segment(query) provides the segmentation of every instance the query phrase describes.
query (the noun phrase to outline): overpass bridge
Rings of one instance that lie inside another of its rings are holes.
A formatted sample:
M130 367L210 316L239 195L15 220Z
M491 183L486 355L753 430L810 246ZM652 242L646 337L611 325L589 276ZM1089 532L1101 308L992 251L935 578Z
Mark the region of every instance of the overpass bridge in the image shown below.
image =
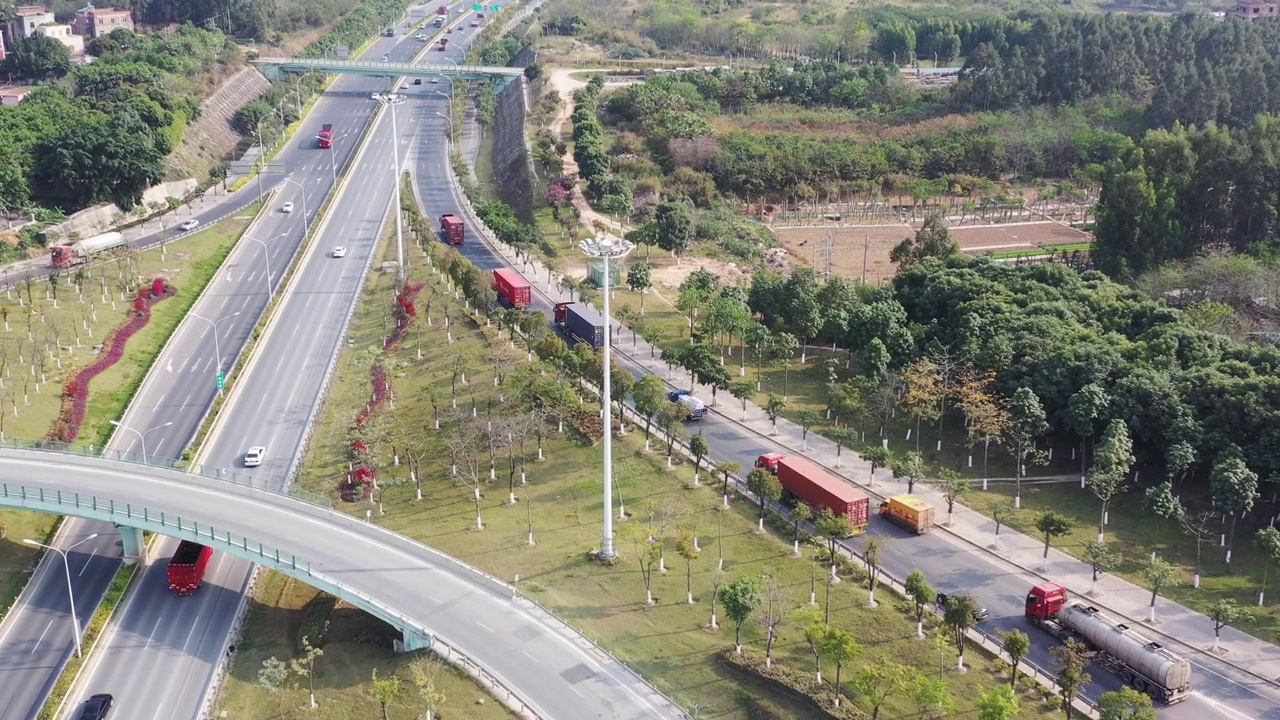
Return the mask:
M266 566L348 601L402 631L404 650L431 648L446 657L457 654L496 680L495 690L526 717L571 719L605 717L629 720L687 717L684 712L634 673L534 602L518 597L513 587L471 566L406 537L275 487L268 487L250 474L214 476L113 459L38 449L0 447L0 506L111 522L121 529L125 557L144 560L142 533L146 531L194 541Z
M282 79L285 73L300 73L313 72L349 74L380 77L445 77L467 80L494 80L498 92L523 75L523 68L475 65L461 65L451 62L422 64L407 62L383 62L360 60L336 60L321 58L293 58L271 57L251 60L272 83Z

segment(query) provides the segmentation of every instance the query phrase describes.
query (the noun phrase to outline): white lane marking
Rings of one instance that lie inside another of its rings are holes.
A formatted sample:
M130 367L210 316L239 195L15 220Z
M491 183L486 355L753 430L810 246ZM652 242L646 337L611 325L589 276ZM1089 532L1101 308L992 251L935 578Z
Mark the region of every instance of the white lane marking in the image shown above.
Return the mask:
M537 659L526 650L522 649L522 653L526 655L528 658L536 663Z
M44 631L41 634L37 641L34 645L32 649L31 654L35 654L36 651L51 627L54 620L50 620Z
M156 443L155 447L150 450L150 455L153 457L160 452L160 447L166 438L162 438Z
M184 358L182 361L181 365L179 366L178 371L180 372L184 371L185 368L187 363L189 362L190 358Z
M161 617L157 617L156 622L151 632L148 636L148 644L151 644L154 640L155 635L164 617L160 616Z
M181 406L181 408L185 408L187 407L192 396L191 394L188 394L184 400Z
M152 410L157 412L160 407L162 402L166 396L163 393Z
M494 632L491 628L478 621L476 621L476 625L490 632Z
M186 652L192 637L198 625L199 616L198 613L192 621L192 625L187 637L182 647L183 652Z
M77 573L77 577L81 577L90 564L94 558L94 555L89 555L86 559L84 564L81 568L79 572Z
M230 298L230 296L224 296L221 303L219 307L225 307L226 304Z

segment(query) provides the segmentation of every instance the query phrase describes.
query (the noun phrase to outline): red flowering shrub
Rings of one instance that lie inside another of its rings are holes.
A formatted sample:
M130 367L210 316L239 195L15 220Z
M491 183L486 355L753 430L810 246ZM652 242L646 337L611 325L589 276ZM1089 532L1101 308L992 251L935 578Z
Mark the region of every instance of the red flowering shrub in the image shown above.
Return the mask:
M164 295L166 291L166 284L161 278L157 278L152 281L150 288L151 297L160 297Z

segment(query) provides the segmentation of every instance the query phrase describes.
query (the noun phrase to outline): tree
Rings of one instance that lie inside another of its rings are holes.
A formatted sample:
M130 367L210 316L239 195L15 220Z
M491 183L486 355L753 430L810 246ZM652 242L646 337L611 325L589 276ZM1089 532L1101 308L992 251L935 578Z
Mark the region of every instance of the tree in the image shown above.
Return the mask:
M469 490L473 500L476 520L473 530L482 530L484 526L481 514L482 487L487 480L488 474L481 469L481 453L487 444L484 429L479 419L468 419L460 421L445 443L453 462L454 476Z
M694 456L695 462L695 469L694 486L699 486L700 467L703 459L710 453L710 445L702 434L698 433L690 438L689 445L689 451Z
M424 705L426 713L425 720L434 720L436 711L447 700L444 692L438 688L436 682L443 667L442 661L435 655L415 658L409 665L415 686L419 689L420 698Z
M890 696L900 694L909 686L912 672L908 666L889 660L869 663L858 669L851 682L853 690L864 698L865 704L871 707L871 720L878 720L880 710Z
M920 429L921 421L927 419L931 422L941 417L941 402L944 395L944 388L939 366L930 359L926 358L918 361L904 369L902 377L904 391L902 395L901 407L915 417L915 450L918 454L920 448Z
M724 586L725 576L723 569L718 566L711 568L711 584L712 588L710 628L714 630L718 629L717 614L717 607L722 588Z
M742 468L741 464L736 462L718 462L715 466L716 471L721 473L723 478L723 488L722 492L723 498L723 506L728 508L729 486L729 482L730 476L741 472Z
M312 646L308 637L304 636L301 641L301 656L290 660L289 665L292 672L297 675L307 679L309 687L310 707L314 709L316 705L314 693L314 668L315 660L324 654L322 649Z
M823 619L822 612L813 606L807 606L799 609L795 612L797 621L803 628L804 637L815 662L816 683L820 686L822 682L822 644L831 629Z
M1011 671L1010 688L1015 687L1018 675L1018 667L1021 660L1025 658L1030 649L1030 638L1020 630L1015 629L1010 631L997 631L997 635L1000 636L1002 648L1009 658Z
M649 447L651 426L654 416L661 408L666 400L666 390L661 378L652 374L644 374L635 384L632 389L632 397L637 413L644 417L645 424L646 451Z
M1035 527L1043 536L1045 541L1043 559L1043 565L1047 568L1047 559L1052 539L1067 534L1071 529L1070 519L1063 514L1050 510L1039 512L1035 521Z
M692 243L694 226L691 206L686 203L667 199L656 206L654 219L657 243L660 248L669 252L678 259L680 254Z
M955 702L948 689L947 684L940 679L927 676L923 673L915 673L910 691L911 698L916 706L916 720L942 720L955 713Z
M970 482L949 468L944 468L939 471L941 477L938 486L946 502L948 515L948 525L952 525L954 513L954 505L971 490Z
M976 704L978 709L978 720L1009 720L1017 714L1018 706L1017 699L1011 688L1001 686L983 692L979 697Z
M1021 481L1024 475L1026 465L1039 459L1039 453L1033 450L1033 442L1049 429L1041 403L1033 391L1025 387L1021 387L1016 390L1009 408L1009 424L1007 435L1014 445L1015 473L1015 506L1020 508L1021 490Z
M818 518L815 523L815 532L826 541L830 564L830 577L834 579L836 575L837 546L840 541L852 534L852 527L846 515L834 515L829 508L822 508Z
M872 607L876 606L874 595L880 569L880 554L882 547L882 540L877 535L868 535L863 543L863 559L866 569L869 593L868 606Z
M1182 520L1183 508L1175 495L1170 480L1146 489L1144 506L1158 518L1162 520ZM1157 523L1156 539L1158 539L1161 524Z
M1058 667L1056 682L1060 689L1062 706L1067 720L1071 718L1071 704L1078 691L1090 682L1091 677L1085 670L1085 646L1069 638L1064 643L1051 648L1051 653Z
M908 486L907 490L908 494L913 492L915 483L919 481L924 475L924 461L922 455L915 451L909 451L902 456L892 461L892 468L895 477L906 478Z
M1097 705L1099 713L1099 720L1156 720L1157 716L1150 696L1129 687L1124 687L1118 690L1104 693L1098 698Z
M997 542L1002 525L1006 523L1018 510L1014 503L1005 498L1001 498L992 503L988 510L996 524L995 535Z
M1099 575L1111 571L1118 565L1120 558L1116 553L1111 552L1105 541L1090 538L1083 546L1085 558L1092 570L1092 583L1090 595L1096 596Z
M800 556L799 541L800 525L805 522L813 521L814 516L809 504L799 500L789 514L793 523L793 555Z
M861 653L861 649L851 632L829 627L828 631L822 642L822 656L836 666L836 674L835 685L836 695L834 701L835 708L840 706L842 690L841 679L843 666L857 657Z
M644 300L646 292L652 285L651 272L651 267L648 262L640 261L631 264L628 268L626 279L626 283L630 291L640 294L639 313L644 316Z
M677 541L677 552L686 562L686 576L687 604L695 604L692 592L692 562L699 556L699 549L696 544L696 539L692 531L684 530Z
M1149 621L1154 623L1156 618L1155 613L1156 600L1160 590L1165 587L1176 586L1178 574L1175 566L1158 557L1152 557L1142 568L1142 575L1152 590Z
M402 693L403 687L401 680L395 676L379 679L376 667L372 672L372 684L371 691L374 698L380 705L383 720L389 720L388 707L396 701Z
M1199 584L1203 544L1213 536L1218 526L1219 513L1213 509L1205 509L1192 512L1181 512L1179 516L1184 533L1191 536L1196 544L1196 553L1193 571L1193 587L1198 588Z
M1280 561L1280 531L1272 526L1262 528L1258 531L1255 540L1255 544L1264 560L1264 572L1261 589L1259 593L1258 606L1264 606L1267 578L1272 562Z
M741 654L741 629L743 625L754 613L761 601L761 589L759 581L755 578L745 577L738 579L726 586L722 592L725 612L729 619L735 623L735 651Z
M1212 469L1210 476L1210 489L1215 507L1231 518L1228 535L1226 559L1227 571L1230 572L1235 527L1238 517L1251 510L1257 497L1258 476L1247 467L1238 447L1233 446L1220 454Z
M654 566L659 563L662 555L663 547L661 539L655 540L651 538L648 532L645 528L636 527L632 533L632 541L636 560L639 565L641 572L646 594L645 607L655 605L651 589Z
M758 532L764 532L764 521L767 502L775 502L780 499L782 490L780 482L776 476L762 468L756 468L749 473L747 479L748 489L758 498L760 509Z
M859 453L860 458L871 465L870 477L868 485L874 487L874 477L877 469L888 467L893 463L894 457L892 453L886 448L878 446L869 446Z
M917 623L916 637L923 639L923 618L927 605L936 597L936 591L928 582L924 572L918 569L914 569L908 575L904 583L904 587L907 596L914 606Z
M1212 649L1215 653L1219 651L1221 629L1229 625L1237 625L1250 621L1252 617L1248 610L1238 606L1235 600L1230 598L1224 598L1212 604L1209 608L1207 614L1214 623L1215 641Z
M766 667L771 667L772 661L772 649L778 638L779 629L792 612L793 605L790 598L778 582L776 578L771 576L765 576L761 592L760 601L756 611L758 621L765 626L767 634L766 645Z
M810 410L800 410L796 415L796 421L802 428L802 449L807 451L807 434L810 428L819 422L821 417L817 412Z
M964 670L964 665L963 661L966 635L975 622L974 614L978 606L976 599L970 594L966 592L949 595L944 606L943 618L944 624L950 629L952 642L958 653L957 669Z
M28 37L19 39L13 43L3 64L7 73L28 80L53 80L67 75L73 67L68 48L56 39L37 34Z
M1133 446L1125 423L1120 420L1112 420L1108 425L1099 444L1095 448L1094 464L1090 474L1089 487L1101 502L1098 542L1104 541L1109 504L1116 494L1125 491L1128 474L1134 462Z
M657 420L660 428L666 437L666 454L669 459L673 455L674 443L682 428L682 423L688 414L685 408L678 403L664 400L660 405L657 414Z
M944 259L960 253L959 245L952 240L941 210L929 214L914 235L905 239L890 251L890 260L902 270L927 258L935 258Z
M777 435L776 423L779 416L786 405L786 400L781 396L775 393L770 393L764 409L772 426L771 434Z
M742 410L742 420L746 422L747 402L755 395L755 386L750 380L743 380L732 383L729 387L730 394L736 399L740 401Z
M1069 398L1066 419L1067 428L1080 438L1080 478L1083 487L1086 477L1088 442L1093 439L1096 433L1096 420L1106 408L1108 401L1106 394L1102 387L1094 383L1089 383L1082 387Z

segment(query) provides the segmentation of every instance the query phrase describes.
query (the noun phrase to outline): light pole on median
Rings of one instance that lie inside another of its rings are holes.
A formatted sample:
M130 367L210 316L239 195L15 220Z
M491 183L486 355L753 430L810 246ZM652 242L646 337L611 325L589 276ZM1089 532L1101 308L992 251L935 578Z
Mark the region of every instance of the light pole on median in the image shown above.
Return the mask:
M203 321L209 323L213 330L215 347L216 370L217 374L221 374L222 368L218 338L217 324L239 315L239 311L214 321L189 311L187 315ZM221 383L219 383L218 392L220 398L223 393Z
M147 458L147 453L145 443L145 436L151 432L173 425L172 420L163 424L149 429L141 433L134 429L123 424L116 420L109 420L110 424L138 435L142 450L142 454L143 464L149 464Z
M405 276L401 214L401 179L398 146L399 142L395 107L404 103L407 99L404 95L392 94L378 95L378 102L391 107L392 128L394 188L394 208L396 223L397 273L398 281L403 284Z
M261 245L264 250L264 262L266 269L266 278L268 294L268 302L273 294L273 285L270 264L269 248L265 242L247 233L242 236Z
M303 184L288 177L281 178L284 182L292 184L299 188L301 195L304 223L304 239L309 231L309 227L307 211L306 188Z
M450 115L446 115L442 113L436 112L434 114L447 120L449 126L448 145L449 145L448 149L451 153L454 137L452 119Z
M615 557L612 524L612 449L611 385L610 290L609 258L621 258L634 249L634 244L623 239L605 235L597 238L583 240L578 246L588 256L603 259L604 330L603 381L602 403L604 410L604 451L603 490L604 504L603 527L600 557L607 560Z
M99 536L97 532L68 547L66 551L29 539L24 539L23 543L40 547L57 552L63 558L67 581L70 606L75 638L77 657L82 657L81 632L74 603L74 598L67 554L72 549Z

